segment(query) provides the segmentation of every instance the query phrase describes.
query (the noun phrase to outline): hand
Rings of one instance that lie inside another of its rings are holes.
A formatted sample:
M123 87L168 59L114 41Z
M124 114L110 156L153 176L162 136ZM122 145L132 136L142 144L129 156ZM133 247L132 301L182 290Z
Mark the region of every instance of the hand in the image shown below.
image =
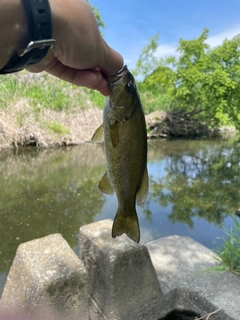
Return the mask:
M52 12L52 16L53 32L52 36L57 42L41 62L28 68L29 72L40 72L44 70L49 73L61 79L80 86L84 86L99 91L106 96L110 94L110 90L105 79L105 75L114 75L123 67L123 60L122 56L110 47L109 47L100 34L95 18L88 4L83 0L49 0Z

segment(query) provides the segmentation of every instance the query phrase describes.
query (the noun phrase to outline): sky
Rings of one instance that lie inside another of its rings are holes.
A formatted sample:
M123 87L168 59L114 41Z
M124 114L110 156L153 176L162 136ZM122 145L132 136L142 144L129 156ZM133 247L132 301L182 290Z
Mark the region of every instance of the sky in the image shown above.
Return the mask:
M234 35L240 34L240 0L89 0L93 5L99 8L102 19L107 27L103 31L105 39L110 46L122 54L126 63L130 70L134 68L144 46L148 44L151 38L158 33L160 37L159 44L156 54L159 57L175 54L176 49L180 38L188 40L196 38L201 34L204 28L209 28L209 36L207 42L211 47L220 45L225 38L231 39Z

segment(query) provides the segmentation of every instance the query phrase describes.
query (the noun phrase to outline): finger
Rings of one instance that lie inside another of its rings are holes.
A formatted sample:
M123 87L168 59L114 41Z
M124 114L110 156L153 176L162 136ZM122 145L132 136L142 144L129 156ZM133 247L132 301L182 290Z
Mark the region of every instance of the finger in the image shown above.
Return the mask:
M56 59L55 59L54 63L52 63L44 70L47 72L63 80L74 84L78 86L84 86L94 90L98 90L99 92L105 96L109 95L110 94L110 90L108 86L107 82L102 73L102 72L94 70L89 69L87 70L80 70L69 67L68 67L64 65Z
M107 75L114 75L118 73L123 67L124 65L124 61L122 56L116 51L107 45L103 38L105 51L102 56L103 56L102 61L101 61L99 66L103 72Z

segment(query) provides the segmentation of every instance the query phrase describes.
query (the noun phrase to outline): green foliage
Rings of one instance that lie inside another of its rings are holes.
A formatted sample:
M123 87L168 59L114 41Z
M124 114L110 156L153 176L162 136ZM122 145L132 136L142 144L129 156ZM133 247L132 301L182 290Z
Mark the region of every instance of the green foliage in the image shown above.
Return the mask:
M159 35L157 34L152 38L150 39L150 43L144 47L137 62L136 69L132 71L135 76L140 76L138 75L145 77L151 73L157 65L158 61L154 54L155 54L158 45Z
M218 255L214 257L219 263L220 264L216 266L211 269L211 270L216 271L230 271L240 275L240 224L236 217L232 215L232 218L234 222L234 227L228 230L229 229L224 228L224 232L226 236L226 238L221 249L217 254Z
M95 7L91 4L89 0L86 0L94 14L96 18L97 22L99 28L105 28L105 25L101 17L100 13L99 8Z
M240 35L235 36L233 39L224 41L221 45L211 49L206 43L209 33L208 29L204 29L202 33L197 39L189 40L180 39L179 44L177 49L178 57L168 57L164 59L157 59L155 56L157 45L158 35L151 39L149 44L143 50L137 64L136 74L144 77L145 91L151 91L158 96L165 94L170 102L168 106L169 110L175 110L184 109L191 117L200 119L211 126L230 125L240 128L240 80ZM159 89L158 93L155 88Z
M158 109L166 111L168 110L171 100L169 96L163 91L161 86L157 84L156 85L152 85L150 90L146 88L146 86L144 82L137 82L137 85L143 107L145 114L148 114L155 111Z

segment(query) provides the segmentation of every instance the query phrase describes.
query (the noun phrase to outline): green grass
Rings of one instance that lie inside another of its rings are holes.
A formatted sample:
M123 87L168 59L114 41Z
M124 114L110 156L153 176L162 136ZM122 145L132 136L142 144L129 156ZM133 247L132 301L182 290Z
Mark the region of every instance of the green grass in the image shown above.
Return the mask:
M19 99L27 99L34 113L39 111L40 108L50 109L56 111L70 111L77 108L87 108L89 105L96 106L103 108L104 100L105 99L100 93L80 87L71 84L60 80L46 73L35 74L24 72L8 75L0 76L0 90L1 94L0 101L0 108L5 108L16 103Z
M1 91L0 100L0 108L6 108L8 105L10 101L12 101L11 102L16 100L16 94L17 82L18 82L16 77L5 76L4 74L4 76L0 76L0 93Z
M62 135L68 134L70 133L69 129L64 127L63 125L54 121L50 121L50 122L45 123L45 125L49 131L50 131L57 134L64 134Z
M26 99L31 107L34 114L36 114L43 108L58 111L65 111L69 112L76 108L87 108L90 106L97 107L103 110L105 98L97 91L92 90L85 88L76 86L58 79L46 73L32 74L22 70L22 72L8 75L0 76L0 90L1 94L0 99L0 108L5 108L9 106L9 104L13 105L21 99ZM144 110L146 114L158 110L166 110L170 103L170 99L168 96L161 93L157 89L154 91L149 90L143 83L139 82L137 84Z
M224 232L226 236L226 237L223 244L221 249L217 252L217 256L213 257L220 263L217 265L209 270L221 272L226 271L230 271L236 274L240 275L240 224L238 220L234 215L232 218L234 222L234 224L233 228L228 229L224 228Z
M84 89L89 99L93 105L94 106L99 107L97 108L103 109L104 107L105 97L97 91L93 90L91 90L86 88Z

